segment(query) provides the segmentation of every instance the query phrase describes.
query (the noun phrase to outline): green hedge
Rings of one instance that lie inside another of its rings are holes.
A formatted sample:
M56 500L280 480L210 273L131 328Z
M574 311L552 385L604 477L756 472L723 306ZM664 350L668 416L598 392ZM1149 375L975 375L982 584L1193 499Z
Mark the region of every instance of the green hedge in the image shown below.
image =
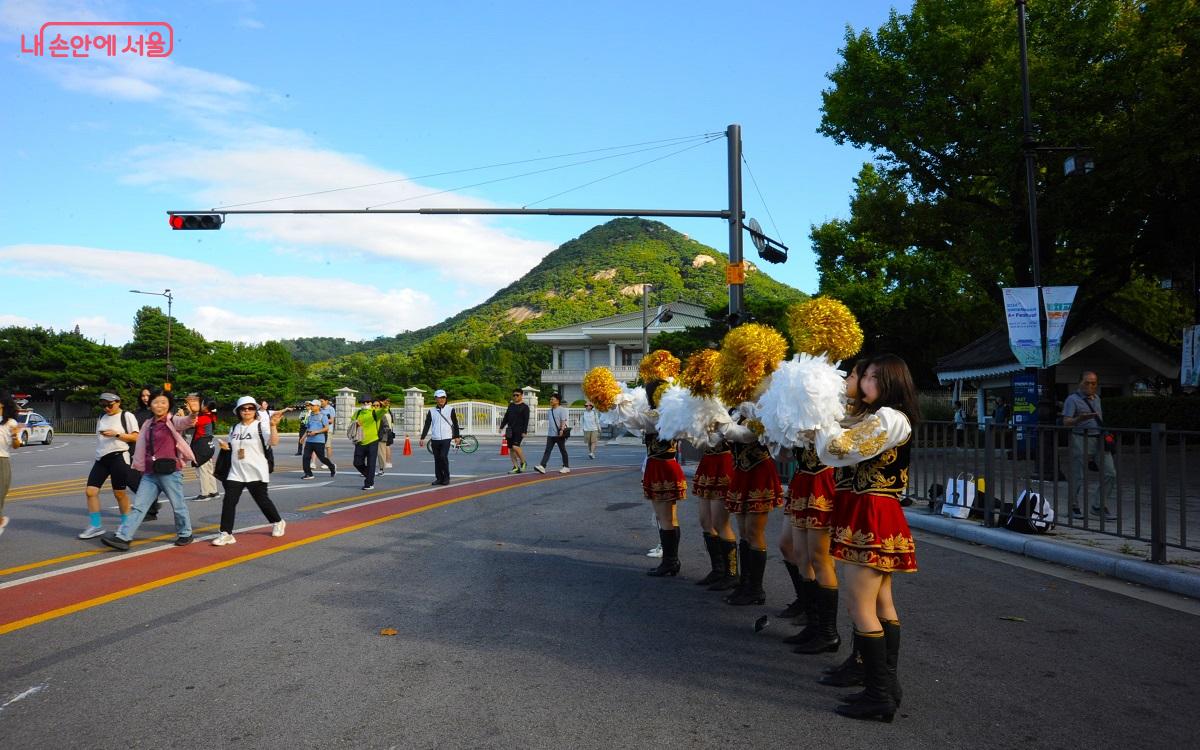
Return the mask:
M1101 402L1107 426L1118 428L1149 428L1151 424L1158 422L1166 423L1168 429L1181 430L1200 430L1200 397L1107 397Z

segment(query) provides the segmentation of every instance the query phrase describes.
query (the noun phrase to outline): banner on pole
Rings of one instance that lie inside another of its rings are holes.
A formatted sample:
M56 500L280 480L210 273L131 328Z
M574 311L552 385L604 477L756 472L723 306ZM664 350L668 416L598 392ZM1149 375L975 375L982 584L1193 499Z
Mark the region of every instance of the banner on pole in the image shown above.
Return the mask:
M1045 367L1052 367L1060 362L1062 337L1078 286L1063 286L1061 287L1043 287L1042 293L1047 323L1046 328L1046 356Z
M1200 388L1200 324L1184 328L1183 335L1183 347L1180 377L1182 387L1188 389Z
M1037 288L1006 287L1003 291L1009 336L1010 348L1018 361L1023 366L1037 368L1042 366L1042 354L1040 320Z

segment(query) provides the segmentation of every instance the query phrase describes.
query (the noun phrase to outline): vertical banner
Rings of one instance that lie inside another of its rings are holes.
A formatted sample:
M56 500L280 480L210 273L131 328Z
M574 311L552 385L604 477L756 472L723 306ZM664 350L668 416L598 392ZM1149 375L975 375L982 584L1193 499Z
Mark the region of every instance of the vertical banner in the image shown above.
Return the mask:
M1011 350L1020 364L1027 367L1038 368L1042 366L1042 354L1040 320L1037 287L1021 288L1008 287L1003 290L1010 345Z
M1180 376L1181 386L1186 389L1193 389L1200 388L1200 324L1184 328L1183 335L1183 347Z
M1025 458L1034 456L1037 443L1037 433L1039 390L1038 378L1035 373L1023 372L1011 376L1012 398L1012 416L1014 428L1015 446L1018 456Z
M1061 344L1063 334L1078 286L1064 286L1062 287L1043 287L1042 292L1047 323L1046 328L1046 358L1045 367L1051 367L1057 364L1061 358Z

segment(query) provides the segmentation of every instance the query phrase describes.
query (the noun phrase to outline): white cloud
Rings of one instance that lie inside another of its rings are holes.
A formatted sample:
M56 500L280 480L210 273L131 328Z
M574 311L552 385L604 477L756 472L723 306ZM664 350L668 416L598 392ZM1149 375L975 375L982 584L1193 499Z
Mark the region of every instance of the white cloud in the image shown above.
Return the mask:
M37 326L42 324L22 316L7 314L2 314L0 317L0 327L6 327L15 326L28 328Z
M376 167L353 155L299 146L284 148L265 147L213 150L174 147L141 149L133 160L127 182L175 187L180 182L191 183L197 209L226 206L359 185L370 187L250 205L247 209L310 208L355 209L386 203L395 208L487 206L487 202L457 194L428 195L438 189L405 180L405 175ZM381 258L398 259L434 268L446 277L494 289L521 276L554 247L548 243L519 239L491 226L479 216L360 215L320 215L236 216L229 219L224 231L244 231L256 239L294 246L317 246L343 252L349 250Z
M128 341L132 333L130 324L121 324L115 323L102 316L90 316L74 318L69 325L72 330L77 324L82 334L89 339L111 343Z
M18 277L63 277L110 283L122 295L130 286L129 279L145 279L147 269L171 267L170 285L177 300L204 300L210 304L197 307L195 320L183 320L209 338L246 341L310 335L342 336L352 339L364 339L427 326L441 319L441 314L427 293L411 289L386 289L346 279L250 274L237 275L209 264L159 254L65 245L12 245L0 247L0 259L9 274ZM83 320L99 332L103 325L114 326L102 318L81 318L78 322L87 333ZM114 327L107 331L121 330L115 339L128 338L128 328ZM153 282L138 282L142 287L157 288Z

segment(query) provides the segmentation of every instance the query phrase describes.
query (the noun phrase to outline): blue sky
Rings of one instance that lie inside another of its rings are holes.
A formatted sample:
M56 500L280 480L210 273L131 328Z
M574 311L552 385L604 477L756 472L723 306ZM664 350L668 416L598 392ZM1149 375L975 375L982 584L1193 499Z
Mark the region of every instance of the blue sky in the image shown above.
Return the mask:
M773 276L809 292L818 286L808 238L810 225L846 215L853 177L869 155L815 134L826 73L836 65L846 26L875 29L889 16L890 2L594 2L361 2L341 6L313 2L0 2L0 255L13 286L0 323L81 329L96 340L125 342L137 307L159 302L127 291L173 289L177 318L211 338L243 340L319 335L371 338L431 324L483 300L602 219L543 217L231 217L220 232L172 232L165 210L213 207L371 183L390 184L261 204L265 207L328 208L463 206L519 207L609 176L537 206L721 209L727 205L723 138L617 176L610 175L701 141L631 154L615 151L432 177L424 175L722 131L731 123L741 123L746 160L765 202L745 172L745 211L793 249L787 265L768 268ZM175 30L175 50L165 59L124 54L62 60L21 53L43 22L72 21L167 21ZM707 244L727 251L727 226L716 219L668 220L668 224ZM474 184L615 153L618 157L485 185Z

